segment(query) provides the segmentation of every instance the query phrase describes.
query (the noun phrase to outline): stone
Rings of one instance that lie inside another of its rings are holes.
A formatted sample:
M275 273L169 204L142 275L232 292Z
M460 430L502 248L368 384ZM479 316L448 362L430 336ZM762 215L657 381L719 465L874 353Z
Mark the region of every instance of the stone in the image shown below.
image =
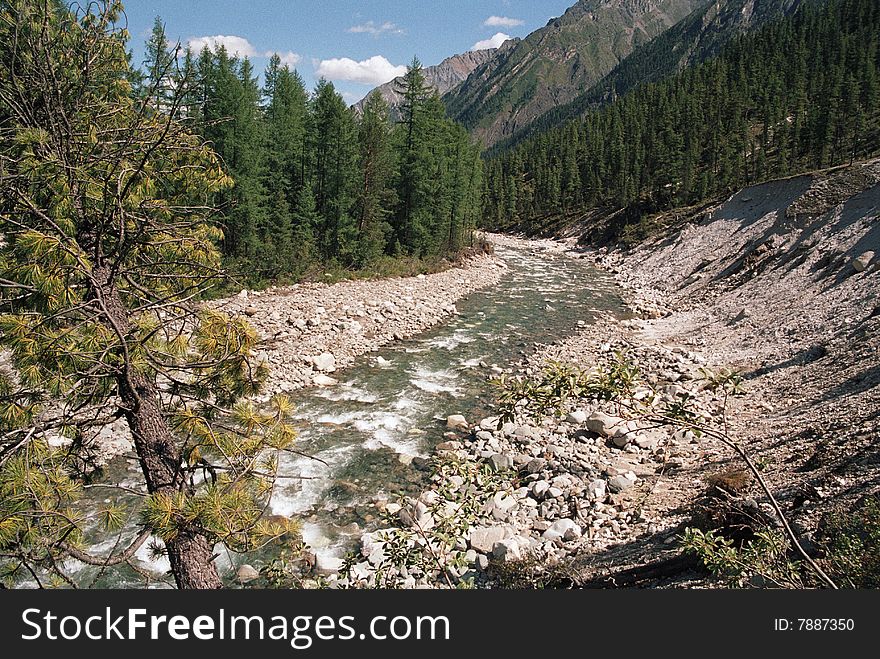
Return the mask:
M867 269L875 255L875 251L866 251L852 261L852 265L855 271L860 273Z
M496 543L511 535L510 527L502 526L496 526L492 527L479 527L472 530L469 535L469 546L477 552L485 554L492 552Z
M571 541L581 537L582 531L580 526L570 519L559 519L552 524L541 536L545 539L553 541L559 540Z
M512 469L514 465L512 456L496 453L489 458L489 461L495 471L500 471Z
M608 479L608 488L614 493L622 492L632 487L636 481L635 477L625 474L619 474Z
M381 356L377 356L376 361L378 365L384 367L390 365L391 363L390 361Z
M618 448L623 449L633 441L635 437L633 433L626 430L626 428L620 427L614 434L611 439L613 445Z
M527 473L532 474L541 473L539 472L543 471L547 464L547 460L542 458L534 458L526 464L524 469Z
M495 543L492 552L493 557L498 560L504 562L508 562L522 559L523 552L523 543L521 538L517 537L509 537L501 540Z
M535 498L542 498L546 492L550 489L550 484L545 480L540 480L533 483L531 487L531 490Z
M586 412L582 410L576 410L567 415L566 420L567 422L572 424L579 425L585 423L588 417Z
M475 566L479 571L484 571L488 568L489 564L489 558L485 554L477 553L475 561Z
M248 583L257 579L260 577L259 572L252 566L248 564L242 564L238 569L236 573L237 580L241 583Z
M342 569L344 564L343 560L335 556L329 555L317 554L315 559L314 568L314 572L318 575L327 576L338 573Z
M469 430L469 425L466 419L463 415L451 415L447 417L446 423L446 427L449 428L459 430Z
M480 425L481 430L486 431L492 431L497 430L499 421L498 417L488 417L481 420Z
M618 427L622 427L625 423L623 419L606 414L600 411L596 411L586 421L587 427L590 431L606 437L612 436Z
M594 479L588 484L587 489L588 494L594 499L603 499L606 495L606 482L602 479Z
M312 378L313 383L317 386L322 387L327 387L337 385L339 381L335 379L323 374L318 374Z
M325 352L318 356L312 358L312 362L315 368L320 371L326 373L331 373L336 371L336 360L334 355L328 352Z
M250 306L245 309L245 313L248 317L252 317L258 315L259 311L256 307Z

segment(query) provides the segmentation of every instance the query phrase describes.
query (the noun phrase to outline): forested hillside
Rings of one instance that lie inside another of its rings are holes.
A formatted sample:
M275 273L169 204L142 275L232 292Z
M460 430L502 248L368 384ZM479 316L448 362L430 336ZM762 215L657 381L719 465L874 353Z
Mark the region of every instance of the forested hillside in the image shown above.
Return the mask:
M328 81L321 80L310 95L300 76L273 56L264 74L262 88L249 59L233 57L223 48L176 56L167 50L163 24L157 18L137 93L156 102L164 112L178 113L195 133L207 140L221 158L235 184L208 202L220 209L223 231L222 250L232 274L250 281L298 279L311 270L323 268L365 269L386 257L412 257L429 260L455 252L470 241L470 231L478 219L482 186L479 152L463 129L447 119L437 95L427 85L419 62L415 59L400 87L402 118L396 123L389 120L387 105L377 93L366 101L358 118ZM164 107L175 89L183 91L180 107Z
M665 80L640 85L604 107L527 140L519 146L488 161L484 218L487 226L534 228L551 215L576 215L592 208L630 208L624 218L692 203L760 180L845 163L875 153L880 147L880 82L878 78L880 26L880 7L872 0L836 0L817 6L806 6L795 14L732 40L716 57Z

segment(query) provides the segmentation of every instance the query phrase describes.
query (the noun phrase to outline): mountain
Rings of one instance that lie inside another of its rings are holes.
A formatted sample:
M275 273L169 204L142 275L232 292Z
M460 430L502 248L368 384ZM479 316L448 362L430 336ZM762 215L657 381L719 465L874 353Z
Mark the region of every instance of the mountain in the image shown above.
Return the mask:
M477 68L483 66L489 66L499 53L509 49L519 40L511 40L502 45L501 48L472 51L452 56L444 60L438 65L427 67L423 69L427 84L442 95L453 90L464 81ZM368 96L377 90L389 105L392 118L398 118L397 110L402 100L401 95L396 91L402 81L402 76L377 87L353 107L360 113Z
M476 68L466 81L445 94L444 100L450 116L462 123L478 138L489 146L520 131L537 117L559 105L568 103L601 79L637 48L660 34L699 7L705 6L710 0L581 0L559 17L510 47L499 49L495 59Z
M638 84L657 81L718 54L721 48L735 37L757 29L771 21L790 15L803 5L820 3L824 0L719 0L699 8L654 39L633 52L599 82L569 102L551 109L514 136L496 144L494 150L499 151L514 145L530 136L572 119L625 93Z

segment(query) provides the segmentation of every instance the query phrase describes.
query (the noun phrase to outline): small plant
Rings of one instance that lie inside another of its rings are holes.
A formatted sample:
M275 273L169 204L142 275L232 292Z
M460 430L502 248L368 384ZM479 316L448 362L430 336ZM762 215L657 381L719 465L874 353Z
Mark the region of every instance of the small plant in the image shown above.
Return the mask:
M434 495L420 500L421 505L405 500L401 501L401 511L409 523L401 526L399 514L385 514L388 528L376 534L376 540L382 543L382 557L373 565L368 577L363 580L368 587L383 588L399 588L408 576L417 579L424 578L445 583L449 588L473 588L473 579L459 577L468 567L465 549L460 541L477 521L487 504L498 492L512 492L514 473L492 470L487 463L476 463L453 456L435 458L433 472L438 485ZM357 566L364 558L354 552L345 557L340 574L352 583L358 583ZM421 514L415 514L417 505Z
M704 565L713 575L722 579L731 588L753 587L803 588L808 586L799 563L789 559L789 543L784 534L774 529L766 528L756 532L753 539L737 547L735 541L713 530L705 531L694 528L687 528L681 540L685 551L696 554Z
M871 496L859 509L848 515L836 515L831 518L822 533L824 539L823 544L827 555L826 562L830 564L830 570L842 582L854 588L880 588L880 499Z

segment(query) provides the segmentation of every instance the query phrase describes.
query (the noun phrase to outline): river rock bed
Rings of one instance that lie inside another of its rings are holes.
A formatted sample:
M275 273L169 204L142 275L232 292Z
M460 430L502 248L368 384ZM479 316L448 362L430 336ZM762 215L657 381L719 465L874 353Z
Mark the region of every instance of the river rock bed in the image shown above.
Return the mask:
M703 440L683 426L644 420L649 411L661 411L685 398L698 423L717 424L725 401L723 392L707 387L706 359L695 351L633 341L633 332L643 321L637 319L596 324L557 344L542 347L505 370L506 377L535 378L548 362L563 362L588 370L624 354L639 369L640 379L631 398L609 403L593 398L576 399L562 415L541 416L520 405L509 423L492 416L472 425L456 413L446 419L447 441L438 446L433 466L432 487L420 495L393 501L378 499L373 503L387 516L384 528L363 534L360 547L341 576L329 572L330 584L339 587L454 587L464 583L491 588L495 569L501 564L540 564L545 570L579 555L595 553L647 533L674 541L674 530L685 516L656 512L653 505L670 489L678 488L674 476L728 457L722 446ZM630 305L644 317L657 317L666 313L656 300L641 297ZM410 564L397 559L402 546L423 556ZM562 255L568 248L556 242L528 243Z
M236 296L213 303L216 308L232 315L244 314L261 336L260 356L269 364L270 373L261 398L266 399L279 392L287 392L310 386L334 386L337 382L332 374L349 365L359 356L377 349L395 340L400 340L419 334L456 312L455 303L472 292L495 284L506 270L506 263L489 255L470 258L464 265L433 274L413 277L341 282L332 285L309 283L260 291L243 291Z

